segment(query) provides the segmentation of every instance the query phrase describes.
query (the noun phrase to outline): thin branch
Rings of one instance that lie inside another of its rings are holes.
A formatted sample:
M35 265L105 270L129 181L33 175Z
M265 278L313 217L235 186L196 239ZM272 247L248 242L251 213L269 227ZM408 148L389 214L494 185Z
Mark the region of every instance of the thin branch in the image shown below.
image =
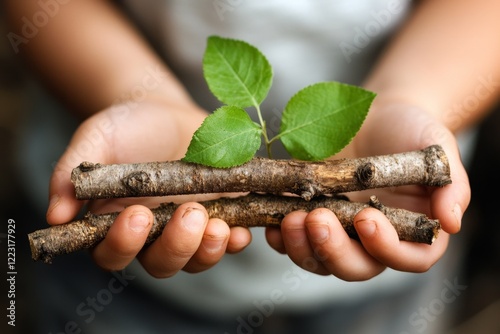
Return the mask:
M227 222L230 226L263 227L280 226L281 221L286 214L298 210L310 211L316 208L327 208L333 211L337 216L350 237L357 239L357 234L353 225L354 217L360 210L369 207L374 207L383 212L394 226L401 240L430 244L435 240L440 229L439 221L427 218L425 215L401 209L385 207L373 196L368 203L351 202L340 197L329 197L323 196L307 201L299 197L286 197L282 196L251 194L237 198L224 198L208 201L202 203L206 208L210 217L219 218ZM97 215L89 213L81 220L62 225L55 226L33 232L28 235L33 260L39 260L50 264L55 256L93 247L103 239L112 224L118 213L113 213ZM170 219L178 205L173 203L167 203L153 210L155 221L146 242L146 246L156 239L161 233L165 225Z
M179 161L105 165L85 162L73 170L72 179L78 199L92 199L212 193L239 192L293 193L307 200L317 196L370 189L408 185L442 186L451 183L449 165L446 155L440 146L430 146L422 150L396 154L355 159L333 160L313 163L293 160L276 160L256 158L241 166L225 169L215 168Z

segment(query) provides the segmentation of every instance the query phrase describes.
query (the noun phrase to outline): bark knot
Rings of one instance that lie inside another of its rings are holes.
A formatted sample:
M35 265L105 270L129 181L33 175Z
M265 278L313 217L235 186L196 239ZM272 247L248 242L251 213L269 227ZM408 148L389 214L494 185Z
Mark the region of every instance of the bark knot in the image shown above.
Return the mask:
M146 189L150 188L152 181L148 173L141 171L133 172L124 178L123 179L123 185L133 193L142 193Z
M355 178L359 184L363 186L363 188L367 188L370 186L375 175L375 167L371 162L367 162L367 163L361 165L356 169L355 174Z

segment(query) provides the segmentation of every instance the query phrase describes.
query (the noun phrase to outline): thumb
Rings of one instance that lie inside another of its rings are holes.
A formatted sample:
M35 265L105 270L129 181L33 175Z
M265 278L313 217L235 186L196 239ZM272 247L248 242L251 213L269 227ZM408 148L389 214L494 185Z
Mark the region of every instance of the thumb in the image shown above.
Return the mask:
M60 224L68 222L76 216L85 202L76 199L74 187L71 181L71 171L83 161L105 161L105 148L108 147L105 134L92 126L92 120L90 119L80 126L73 136L68 146L56 165L50 180L49 189L49 204L46 215L46 218L49 224Z
M452 145L443 145L449 160L452 183L444 187L434 190L432 194L432 205L431 209L434 216L438 218L444 230L449 233L456 233L460 231L462 217L469 204L471 196L470 186L468 176L465 168L461 161L460 154L457 147Z

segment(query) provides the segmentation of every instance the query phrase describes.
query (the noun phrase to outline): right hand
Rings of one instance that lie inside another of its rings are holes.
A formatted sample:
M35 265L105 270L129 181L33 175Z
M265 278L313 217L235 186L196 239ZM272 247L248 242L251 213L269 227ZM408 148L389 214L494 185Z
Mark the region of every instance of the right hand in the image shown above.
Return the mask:
M107 270L120 270L127 266L136 256L148 272L155 277L169 277L182 269L189 272L197 272L205 270L216 264L226 252L235 253L245 248L251 242L251 235L248 229L240 227L231 228L221 219L210 219L204 207L195 201L202 199L207 200L208 196L180 196L175 198L137 198L98 200L88 202L88 209L94 213L121 211L104 239L92 251L93 258L98 265ZM156 99L149 99L140 102L132 107L125 103L108 108L94 115L83 122L74 134L69 145L57 164L50 181L50 201L46 216L49 224L54 225L66 223L74 219L85 203L76 199L74 189L70 180L71 170L84 161L107 164L174 160L182 158L186 151L193 133L200 125L207 114L191 103L172 104ZM174 201L183 202L175 212L159 238L145 249L144 244L153 222L153 215L149 208L158 206L162 202Z

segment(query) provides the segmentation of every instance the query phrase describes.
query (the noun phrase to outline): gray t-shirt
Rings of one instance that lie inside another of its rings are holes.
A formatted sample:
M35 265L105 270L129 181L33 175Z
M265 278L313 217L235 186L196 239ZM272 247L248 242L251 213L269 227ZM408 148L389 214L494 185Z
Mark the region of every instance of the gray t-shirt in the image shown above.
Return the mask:
M312 83L331 80L360 85L384 44L402 21L410 9L411 2L400 0L286 1L282 0L251 1L235 0L206 1L182 0L125 0L126 7L199 104L209 110L213 110L221 104L210 95L202 75L202 59L207 37L213 35L241 39L253 44L265 54L274 70L273 88L261 107L271 132L278 129L281 112L289 98L300 89ZM372 280L357 283L345 282L331 276L325 277L312 274L299 268L287 257L272 250L265 240L262 229L253 229L253 243L239 255L226 255L220 263L208 271L194 275L181 272L167 280L152 279L136 262L130 267L141 281L157 295L164 295L206 313L222 311L236 313L255 308L258 301L268 300L287 308L301 309L319 305L324 302L351 300L393 289L401 288L425 277L388 270Z

